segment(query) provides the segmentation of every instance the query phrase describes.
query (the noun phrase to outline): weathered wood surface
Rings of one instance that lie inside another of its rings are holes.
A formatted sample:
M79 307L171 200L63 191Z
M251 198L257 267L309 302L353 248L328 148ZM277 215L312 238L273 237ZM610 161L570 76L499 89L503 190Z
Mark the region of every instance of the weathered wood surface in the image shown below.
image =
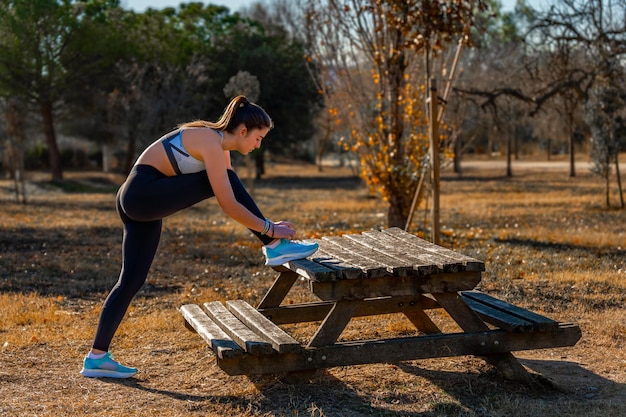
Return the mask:
M358 307L352 317L358 317L383 314L396 313L409 313L414 311L439 308L439 306L434 300L423 295L413 295L401 297L383 297L364 300L359 303ZM333 301L323 301L319 302L312 302L293 304L287 304L282 306L265 308L260 308L259 311L274 323L281 324L321 321L328 315L335 302Z
M501 330L492 330L474 333L436 334L432 335L336 343L332 345L304 350L300 353L293 353L255 356L247 354L240 358L218 360L219 366L227 373L231 375L275 373L374 363L394 363L409 360L470 355L482 356L502 354L508 354L512 351L517 351L572 346L581 338L580 328L571 324L560 324L557 330L553 332L521 333L512 333Z
M469 272L484 272L484 262L433 244L398 228L392 228L381 231L371 231L358 234L325 237L315 240L321 248L308 259L288 262L274 269L280 270L285 267L312 281L323 282L336 280L377 278L391 276L425 276L442 273Z
M273 268L280 274L256 309L241 301L229 301L226 308L221 302L205 303L208 317L196 306L184 306L183 314L192 327L213 347L220 367L232 375L303 371L331 367L381 362L392 363L404 360L465 355L481 356L494 365L508 378L532 383L533 379L510 352L515 351L568 346L574 345L581 337L580 327L570 324L564 324L473 290L479 283L485 267L483 262L426 241L397 228L329 237L317 240L321 249L307 259L291 261ZM425 336L345 342L337 342L352 317L402 312ZM306 346L301 345L276 325L317 321L321 324ZM287 294L300 277L304 279L312 292L320 301L281 305ZM424 311L442 307L464 332L460 333L443 333Z
M458 273L442 273L422 277L418 276L384 277L365 279L355 283L349 280L340 280L328 282L310 282L310 287L313 293L322 300L363 299L387 296L404 296L425 293L459 291L474 289L481 279L481 272L460 272Z
M378 249L371 245L364 245L361 241L348 238L351 235L345 235L340 237L336 236L321 238L325 241L331 243L335 247L327 246L328 250L345 252L350 254L357 259L361 260L363 267L369 270L371 265L375 268L384 268L385 272L381 272L381 276L391 275L404 276L413 273L413 264L404 259L393 256Z
M270 354L274 352L272 344L251 330L231 313L222 303L218 301L203 303L208 316L233 340L243 349L248 353L255 355Z
M497 327L510 332L529 332L533 331L533 323L489 306L476 301L471 298L463 297L466 304L480 316L482 320Z
M558 322L549 318L498 299L484 293L476 291L464 291L462 296L475 311L482 315L484 319L493 321L497 326L499 322L501 325L513 324L513 331L552 331L558 327ZM515 326L514 323L528 323L531 325L521 325ZM501 323L501 321L506 322L508 319L508 323Z
M269 320L257 310L251 306L246 302L242 300L233 300L227 301L226 305L229 311L233 313L239 320L256 333L261 335L271 343L273 348L279 353L294 352L302 349L302 345L275 324Z
M280 305L284 298L298 278L298 274L291 271L282 271L277 277L275 281L263 298L257 308L276 307Z
M432 243L422 239L412 234L406 232L399 228L390 228L379 232L391 235L406 243L408 243L410 247L414 247L417 251L424 252L430 252L439 256L447 263L454 263L459 262L464 266L463 270L472 271L484 271L485 269L484 262Z
M181 306L181 312L185 320L207 343L213 350L217 357L223 359L237 357L243 355L243 350L218 326L203 312L200 306L193 304L190 304Z
M345 328L346 326L353 316L359 305L360 301L337 301L332 307L330 311L312 338L307 346L307 348L329 345L333 344L338 338Z
M465 332L469 334L487 331L489 328L480 318L462 299L460 293L440 293L432 295ZM510 352L513 348L506 351L500 351L496 348L491 351L485 353L486 359L500 370L508 379L515 380L529 384L534 384L534 380L532 377Z

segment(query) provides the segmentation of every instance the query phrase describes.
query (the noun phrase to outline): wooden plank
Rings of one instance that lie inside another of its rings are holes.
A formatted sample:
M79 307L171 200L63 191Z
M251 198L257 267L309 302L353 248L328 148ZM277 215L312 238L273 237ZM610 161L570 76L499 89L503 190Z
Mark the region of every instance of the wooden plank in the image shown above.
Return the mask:
M185 320L206 342L213 350L217 357L224 359L238 357L243 354L243 350L218 326L203 312L200 306L193 304L189 304L181 306L181 312Z
M439 305L433 300L422 295L411 295L413 296L395 297L383 297L363 300L358 306L356 311L354 312L353 317L357 317L395 313L408 313L419 310L439 308ZM334 303L333 301L322 301L320 302L313 302L287 305L271 308L260 309L259 312L276 324L300 323L305 322L321 321L327 316Z
M450 315L466 333L474 333L488 330L488 327L480 318L462 299L459 293L435 293L431 294L437 301ZM526 370L510 352L490 352L486 356L486 360L498 368L508 379L520 381L530 384L535 383L532 377ZM512 334L520 334L518 333L509 333Z
M316 347L333 344L338 338L348 324L361 301L337 301L332 308L312 338L306 348Z
M255 333L247 327L230 312L226 308L222 303L218 301L208 302L203 304L209 317L242 348L248 353L255 355L271 354L275 352L271 344Z
M495 298L487 294L477 291L469 291L461 293L464 298L473 300L487 306L523 320L532 323L533 329L537 331L551 331L558 327L558 323L554 320L528 310Z
M341 278L341 271L336 268L330 268L322 263L314 262L315 255L310 259L305 259L290 261L286 263L288 269L295 272L300 276L309 280L322 281L328 281Z
M389 236L395 240L395 245L402 247L407 253L412 253L419 257L437 265L444 272L458 272L466 270L465 264L457 258L450 258L434 251L425 250L417 244L417 241L414 242L401 239L393 235L386 233L380 233Z
M328 282L310 282L311 289L316 296L325 301L345 299L361 299L391 296L407 296L435 292L440 293L448 291L461 291L475 288L481 280L481 272L460 272L449 274L444 273L421 277L414 276L373 278L361 280L356 286L352 281L343 280Z
M415 247L422 251L431 253L448 259L451 264L456 262L460 263L469 271L484 271L485 269L484 262L468 256L440 246L422 239L399 228L392 228L381 231L409 244L415 245Z
M390 244L401 248L408 253L411 253L426 261L438 266L443 272L458 272L466 270L465 264L458 258L454 258L433 250L425 250L421 245L423 240L415 236L409 234L399 229L399 233L392 233L395 228L384 230L380 232L368 232L368 236L380 239L384 237L391 240Z
M318 249L318 251L313 255L312 260L316 263L335 271L337 278L335 279L360 279L365 275L362 269L354 265L337 258L334 254L328 253L322 249ZM315 241L319 244L320 241Z
M504 330L512 332L533 332L533 323L520 318L476 301L471 298L463 296L465 303L481 317L486 322L496 326Z
M298 274L291 271L282 271L278 276L268 291L265 295L257 308L276 307L282 302L298 278Z
M431 294L436 300L459 325L463 330L469 333L489 330L489 328L480 318L461 298L460 294L456 292L446 292L444 293L433 293Z
M386 254L375 246L369 246L361 244L357 239L350 239L348 234L340 237L338 236L325 237L322 239L332 243L343 250L352 254L360 258L369 260L374 265L384 267L390 274L398 276L405 276L413 272L413 268L412 264L401 258L397 258Z
M420 275L428 275L436 273L443 272L443 266L439 267L437 263L438 260L431 257L427 253L425 257L411 250L406 250L401 243L400 245L397 238L378 232L364 232L364 233L353 235L344 235L343 237L357 241L363 245L380 251L392 257L403 260L404 264L412 266L415 274Z
M372 278L391 275L384 266L373 261L367 258L347 251L326 239L322 239L318 241L321 251L328 254L332 257L347 263L361 269L364 278Z
M501 330L493 330L475 333L438 334L421 336L336 343L330 346L306 349L301 352L278 355L259 356L245 355L241 358L218 360L218 365L229 375L281 373L285 372L374 363L397 363L401 361L443 357L474 355L479 356L507 354L512 351L518 351L571 346L575 345L581 336L580 328L572 324L560 324L555 332L527 333L512 333Z
M280 353L293 352L300 351L302 347L299 342L294 339L246 302L242 300L227 301L227 309L249 328L258 334L262 334L264 338L270 341L274 350Z
M418 310L414 311L408 311L404 313L406 316L416 328L424 333L429 334L434 334L441 333L441 331L438 327L423 310Z

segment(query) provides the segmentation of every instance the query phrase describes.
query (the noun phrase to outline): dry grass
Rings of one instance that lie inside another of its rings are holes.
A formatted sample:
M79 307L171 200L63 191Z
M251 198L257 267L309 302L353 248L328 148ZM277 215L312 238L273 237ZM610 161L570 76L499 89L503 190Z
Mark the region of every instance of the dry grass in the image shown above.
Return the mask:
M335 368L320 374L310 384L288 384L279 375L253 378L227 376L215 365L213 355L198 336L184 329L178 308L183 303L240 298L257 303L274 278L272 271L263 266L258 244L250 238L249 232L225 218L213 200L166 219L160 251L145 287L135 301L112 344L118 358L141 369L136 378L124 381L84 379L78 374L82 358L91 343L102 301L119 273L121 230L113 205L115 188L123 178L91 173L70 173L64 186L73 188L67 193L41 180L31 186L31 205L14 205L8 192L0 190L1 208L0 229L0 415L15 416L358 416L579 416L592 417L626 415L626 290L626 224L623 211L602 209L602 183L584 173L571 180L566 173L524 171L509 179L498 176L500 171L473 171L460 178L444 173L442 205L443 244L487 262L481 289L507 300L564 321L576 321L583 330L583 338L575 347L515 353L530 371L541 374L547 388L540 391L504 380L479 358L467 357ZM313 167L272 165L267 179L256 186L256 199L270 217L295 221L304 237L357 231L385 227L385 207L344 170L331 168L320 174ZM408 321L397 315L354 319L343 336L405 334L414 331ZM287 329L298 339L310 337L312 326L292 326ZM307 290L300 285L287 296L292 302L307 299ZM419 212L414 223L416 233L423 233L424 213Z

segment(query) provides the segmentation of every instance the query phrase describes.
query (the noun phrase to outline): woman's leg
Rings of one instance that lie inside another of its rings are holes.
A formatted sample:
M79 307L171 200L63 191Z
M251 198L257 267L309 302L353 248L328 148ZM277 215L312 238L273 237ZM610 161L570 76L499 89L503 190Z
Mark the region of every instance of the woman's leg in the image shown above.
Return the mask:
M141 221L148 221L163 218L211 197L215 195L207 176L206 171L169 177L162 175L152 167L144 166L138 166L139 173L145 177L138 181L133 181L123 187L125 192L121 204L124 212L134 219ZM265 218L253 199L248 193L237 175L233 170L228 170L228 177L236 200L250 211L261 219ZM256 231L250 230L263 244L271 243L273 239ZM130 178L137 173L131 173ZM153 176L144 175L145 172Z
M228 170L228 174L231 186L233 190L236 200L259 218L265 219L261 211L256 204L243 185L235 172L231 170ZM265 245L273 241L274 239L257 231L249 229L261 242Z
M131 301L144 284L159 243L162 224L162 218L215 195L205 172L168 177L164 176L150 167L140 167L133 171L118 193L118 211L124 223L124 234L122 248L122 266L119 278L106 300L101 315L93 346L95 350L107 351L114 335L126 312ZM265 218L233 170L228 170L229 179L236 199L249 210L260 218ZM251 230L264 245L270 243L273 239L256 231Z
M122 247L122 266L118 281L109 294L104 304L93 344L94 350L108 351L111 341L127 310L131 301L144 284L159 243L161 231L161 220L156 220L149 222L136 222L132 220L124 223L124 233Z

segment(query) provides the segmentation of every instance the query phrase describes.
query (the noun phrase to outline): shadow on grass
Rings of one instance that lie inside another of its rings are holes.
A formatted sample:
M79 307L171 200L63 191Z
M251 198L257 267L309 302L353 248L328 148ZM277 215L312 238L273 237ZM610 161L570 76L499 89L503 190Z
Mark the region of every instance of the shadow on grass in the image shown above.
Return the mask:
M557 242L549 242L531 239L509 238L504 239L496 238L493 241L497 243L520 247L525 247L543 251L556 252L561 252L582 251L586 252L590 255L597 256L607 256L614 257L617 259L626 259L626 249L613 247L607 248L602 248L597 246L583 245L579 245Z
M80 179L69 179L45 181L37 181L33 183L39 187L46 190L50 190L61 191L67 193L115 193L119 187L119 184L109 179L96 176Z
M135 379L122 380L110 379L101 379L104 381L171 398L177 401L191 402L195 404L191 408L195 411L207 411L211 408L210 404L227 404L232 407L253 411L255 415L289 416L293 415L359 417L367 415L386 416L421 417L434 416L439 414L390 410L371 405L374 398L364 396L354 388L335 377L327 373L318 372L310 381L305 381L301 374L295 378L281 378L275 375L255 376L248 378L257 388L261 395L251 400L248 396L220 395L206 395L188 394L171 390L164 390L145 386L143 382ZM406 398L400 400L410 404L411 398Z
M614 415L623 415L624 405L620 399L626 395L626 385L612 381L587 370L577 363L569 361L538 360L520 359L521 363L531 370L531 374L537 383L534 387L520 383L503 379L494 369L479 374L467 372L453 372L446 370L423 369L416 365L406 363L399 366L407 373L427 379L468 409L473 410L480 416L487 409L498 409L498 402L528 404L536 401L536 406L540 408L552 403L557 410L560 403L575 404L586 404L586 407L595 407L589 404L589 399L604 402L610 411L612 406L615 411ZM458 405L446 403L442 407L456 407L461 414L464 409ZM585 411L581 409L578 415L585 415ZM444 413L444 415L458 415L454 413Z
M179 401L194 403L193 410L205 410L218 403L250 410L250 405L259 415L297 415L354 417L367 415L386 416L428 417L445 415L466 416L479 416L488 415L495 410L513 407L517 404L526 404L530 410L538 408L558 410L561 403L576 411L580 406L581 415L595 406L589 401L600 402L606 411L614 411L614 415L621 415L625 404L620 400L626 393L626 386L599 376L570 361L520 360L525 366L538 374L533 374L538 383L535 387L505 380L491 368L480 373L463 371L437 370L420 368L416 363L402 363L398 366L403 372L426 379L447 395L420 399L420 392L412 391L393 390L381 397L378 391L364 391L330 374L319 371L308 380L301 375L289 379L273 375L248 377L261 394L252 399L246 396L188 394L183 391L167 390L150 387L135 379L124 380L102 379L107 382L126 386ZM429 411L410 411L416 401L428 401Z
M119 225L109 226L38 227L22 226L3 229L0 235L0 292L35 293L44 296L62 296L68 298L90 298L95 295L101 297L101 292L108 292L118 279L120 271L123 229L120 221ZM147 298L166 293L174 293L180 290L183 283L191 282L201 276L204 284L209 276L202 271L210 265L211 271L222 270L225 277L233 275L244 276L243 268L262 263L257 247L234 245L224 239L215 241L213 230L181 229L171 229L165 226L163 230L157 256L149 273L148 279L138 295Z
M294 176L275 176L264 179L257 182L257 186L262 187L268 187L282 189L289 189L332 190L341 189L352 190L362 185L362 180L358 177L334 176L308 176L304 177Z

